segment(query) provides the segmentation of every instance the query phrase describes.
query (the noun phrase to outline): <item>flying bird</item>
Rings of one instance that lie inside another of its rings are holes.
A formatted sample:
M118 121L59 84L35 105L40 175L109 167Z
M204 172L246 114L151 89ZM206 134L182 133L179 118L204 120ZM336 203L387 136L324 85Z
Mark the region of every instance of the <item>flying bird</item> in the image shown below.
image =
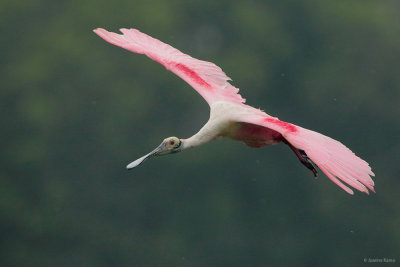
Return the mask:
M150 157L180 152L206 143L224 137L243 142L249 147L258 148L278 143L283 143L289 146L301 163L317 177L316 165L336 184L348 193L353 195L353 191L348 186L369 194L368 189L374 192L374 183L370 176L375 176L368 163L357 156L343 144L327 136L278 119L269 115L259 109L244 104L245 100L239 93L239 89L229 83L230 79L218 66L213 63L196 59L159 40L145 34L136 29L121 29L122 34L113 33L99 27L93 31L106 41L110 43L135 53L142 54L159 63L191 85L206 101L210 107L210 117L206 124L193 136L186 139L174 137L169 137L163 140L159 146L151 152L127 165L128 169L134 168Z

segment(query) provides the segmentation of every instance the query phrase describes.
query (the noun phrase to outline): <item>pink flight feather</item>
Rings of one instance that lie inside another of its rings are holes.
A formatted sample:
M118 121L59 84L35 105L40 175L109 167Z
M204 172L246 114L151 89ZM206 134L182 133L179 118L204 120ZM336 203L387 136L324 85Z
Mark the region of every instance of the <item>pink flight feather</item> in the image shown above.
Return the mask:
M188 83L210 104L216 101L224 100L236 103L244 103L245 101L238 93L239 89L231 85L227 80L231 80L218 66L213 63L196 59L166 44L135 29L121 29L122 35L99 28L93 31L98 35L105 40L110 43L135 53L143 54L162 65L180 77Z
M283 126L276 123L268 117L268 118L257 116L249 116L240 120L243 122L252 123L269 128L281 133L286 140L298 149L304 150L308 157L337 185L350 194L354 194L352 190L341 182L342 181L362 192L369 193L368 189L374 192L374 183L370 176L375 176L367 162L358 157L349 149L340 142L322 134L291 124L289 124L293 127Z

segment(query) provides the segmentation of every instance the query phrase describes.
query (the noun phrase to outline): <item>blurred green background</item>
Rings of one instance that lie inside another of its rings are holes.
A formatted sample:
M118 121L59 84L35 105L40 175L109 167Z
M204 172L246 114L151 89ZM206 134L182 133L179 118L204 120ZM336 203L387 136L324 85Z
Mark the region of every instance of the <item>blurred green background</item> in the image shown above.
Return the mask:
M2 0L0 4L1 149L0 190L0 266L355 266L364 264L364 258L390 258L400 262L400 169L399 165L400 99L400 1L331 1L181 1L20 1ZM250 104L284 120L318 131L341 141L371 165L376 175L376 193L368 196L357 191L354 196L348 195L322 174L316 179L297 159L287 146L277 145L262 149L251 149L238 142L221 140L177 155L152 159L130 172L125 170L126 164L148 152L168 136L190 137L208 120L208 104L184 82L148 58L134 54L106 43L91 31L99 26L114 31L124 27L135 27L197 58L214 62L228 74Z

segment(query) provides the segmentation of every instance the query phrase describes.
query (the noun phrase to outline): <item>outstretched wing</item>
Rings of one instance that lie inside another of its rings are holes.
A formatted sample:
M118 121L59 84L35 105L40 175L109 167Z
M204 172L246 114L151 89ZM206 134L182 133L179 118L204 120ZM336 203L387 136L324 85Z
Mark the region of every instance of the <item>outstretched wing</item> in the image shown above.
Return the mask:
M251 116L240 119L240 121L259 125L277 131L292 145L298 149L304 150L308 157L335 183L349 194L353 194L352 190L341 182L342 181L362 192L369 193L368 189L374 192L374 183L370 176L375 176L368 163L357 156L353 152L340 142L322 134L270 117L256 116Z
M227 80L231 80L220 68L213 63L196 59L170 46L135 29L121 29L122 35L99 28L93 31L98 35L105 40L110 43L123 48L132 52L145 55L161 64L187 82L210 104L216 101L221 100L237 103L244 103L245 101L238 93L239 89L231 85Z

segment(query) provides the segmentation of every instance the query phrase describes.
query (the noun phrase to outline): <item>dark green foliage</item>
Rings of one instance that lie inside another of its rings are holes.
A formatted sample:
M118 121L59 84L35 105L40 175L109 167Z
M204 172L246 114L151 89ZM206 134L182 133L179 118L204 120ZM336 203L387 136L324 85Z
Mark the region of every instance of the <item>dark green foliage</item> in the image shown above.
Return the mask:
M0 92L1 158L0 181L0 266L355 266L363 264L364 258L394 258L399 263L400 239L400 170L399 166L400 98L400 30L398 1L114 1L6 1L0 3ZM316 179L298 161L287 146L280 145L262 149L250 149L240 143L223 140L173 156L152 159L130 172L124 169L126 164L151 150L167 136L190 137L208 120L208 106L187 84L154 62L106 43L91 31L98 26L115 31L123 27L133 27L162 40L195 57L216 63L231 77L248 103L282 119L323 133L341 141L371 165L376 175L376 193L369 196L358 192L353 196L348 195L322 174Z

